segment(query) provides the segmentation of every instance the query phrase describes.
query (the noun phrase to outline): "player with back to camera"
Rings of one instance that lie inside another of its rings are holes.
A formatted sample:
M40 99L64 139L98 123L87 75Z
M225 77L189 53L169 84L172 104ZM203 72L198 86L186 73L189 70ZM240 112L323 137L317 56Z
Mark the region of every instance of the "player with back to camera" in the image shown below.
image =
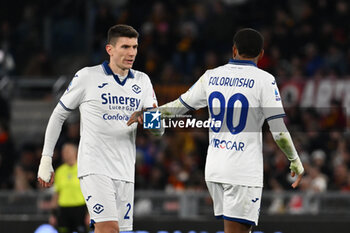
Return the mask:
M224 233L249 233L253 226L258 224L259 215L263 185L262 127L264 120L268 121L269 127L275 141L290 161L291 176L298 175L291 187L296 188L301 180L304 170L289 133L283 121L285 115L274 76L258 68L256 63L263 57L263 37L258 31L248 28L239 30L235 35L233 42L233 57L228 64L206 71L190 89L176 100L159 107L162 116L169 115L183 114L190 110L195 110L208 106L210 119L221 122L220 127L216 124L209 129L209 142L205 170L205 178L208 189L213 201L215 217L224 219ZM128 126L135 122L143 123L142 111L134 113L128 122Z
M115 25L109 29L106 50L110 57L109 61L96 66L83 68L77 72L66 91L61 98L50 118L46 131L43 151L38 173L38 181L44 187L50 187L54 180L54 174L52 166L52 154L63 124L71 111L79 106L81 117L81 137L78 152L78 175L82 192L91 218L91 222L95 227L95 233L113 233L132 230L133 217L134 183L136 149L135 141L137 126L128 127L126 123L133 112L146 108L157 107L157 102L150 79L145 73L131 69L137 53L138 43L138 32L129 25ZM162 130L154 130L153 134L162 135Z

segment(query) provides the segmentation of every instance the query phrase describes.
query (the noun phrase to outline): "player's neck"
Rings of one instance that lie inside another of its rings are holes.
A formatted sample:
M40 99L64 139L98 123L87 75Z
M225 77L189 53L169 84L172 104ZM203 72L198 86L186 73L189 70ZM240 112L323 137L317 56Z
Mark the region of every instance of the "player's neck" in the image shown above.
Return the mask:
M258 61L258 60L257 56L256 58L249 58L238 55L237 55L233 57L233 59L238 60L251 61L255 63L256 65Z
M113 72L115 74L119 76L123 76L121 77L127 76L127 75L129 71L129 69L122 69L116 65L114 65L114 64L110 62L109 64L108 64L111 69Z

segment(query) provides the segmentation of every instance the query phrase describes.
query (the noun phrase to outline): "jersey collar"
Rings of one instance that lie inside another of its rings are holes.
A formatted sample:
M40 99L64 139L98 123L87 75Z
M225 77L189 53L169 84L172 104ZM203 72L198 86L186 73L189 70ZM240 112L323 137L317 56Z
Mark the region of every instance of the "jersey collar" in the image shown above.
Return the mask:
M118 76L119 75L114 74L112 70L111 69L108 64L110 63L108 61L104 61L102 64L103 69L106 75L113 75L114 78L117 83L123 86L124 86L124 83L125 85L127 79L130 78L134 78L134 74L132 73L130 69L129 69L127 77L121 82Z
M229 61L229 64L242 65L251 65L257 67L257 66L253 61L243 60L236 60L231 58Z

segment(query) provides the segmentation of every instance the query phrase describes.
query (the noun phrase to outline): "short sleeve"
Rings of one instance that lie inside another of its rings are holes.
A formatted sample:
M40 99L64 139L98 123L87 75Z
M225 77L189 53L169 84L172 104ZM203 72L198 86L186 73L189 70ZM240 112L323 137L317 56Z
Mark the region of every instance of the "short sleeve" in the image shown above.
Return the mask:
M187 107L190 110L196 110L207 106L206 85L207 76L207 72L206 71L199 79L187 92L181 95L179 99L183 105Z
M84 80L86 83L86 74L85 76L81 69L75 75L68 86L68 87L65 92L62 96L60 100L60 104L67 110L73 110L77 108L84 100L85 96L85 85Z
M273 76L271 76L262 84L261 95L261 103L263 111L264 116L266 120L270 120L283 117L285 116L285 112L284 111L280 94L278 89L277 84Z
M148 76L146 75L145 74L145 78L147 78L145 92L144 97L144 101L143 108L153 108L153 104L157 104L155 105L158 106L158 104L156 96L154 91L153 86Z

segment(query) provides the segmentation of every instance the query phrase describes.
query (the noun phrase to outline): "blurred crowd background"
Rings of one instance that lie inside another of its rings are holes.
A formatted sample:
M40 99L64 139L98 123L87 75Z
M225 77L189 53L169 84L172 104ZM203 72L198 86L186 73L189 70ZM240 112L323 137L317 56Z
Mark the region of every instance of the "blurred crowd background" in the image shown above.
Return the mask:
M33 77L45 79L67 75L71 77L82 67L96 65L108 58L105 49L107 31L110 26L120 23L131 25L140 32L138 55L133 68L146 72L150 76L161 104L175 98L193 84L205 70L227 63L231 55L233 34L241 27L251 27L261 31L265 38L265 54L258 66L274 75L280 87L292 83L297 86L305 86L308 81L316 83L326 80L345 83L350 78L350 19L349 2L344 0L231 0L213 1L179 0L159 1L103 0L23 1L2 1L0 9L0 79L6 76L11 79L25 78L29 80ZM286 122L306 170L306 175L299 189L308 192L324 192L328 190L350 192L350 139L347 126L347 115L342 100L332 99L328 111L320 111L316 108L302 106L297 103L286 106ZM169 129L159 141L140 128L137 139L136 189L177 191L188 190L206 190L204 179L204 168L208 139L207 132L199 130L192 131ZM0 189L8 189L21 191L37 189L36 174L41 155L42 145L28 141L16 147L16 139L10 133L10 99L1 96L0 145ZM290 190L289 162L273 141L267 127L264 127L264 146L265 190ZM79 118L73 118L65 123L54 157L55 168L61 164L61 147L66 142L79 143ZM171 86L174 93L170 98L167 91ZM291 205L298 206L298 200L292 200Z

